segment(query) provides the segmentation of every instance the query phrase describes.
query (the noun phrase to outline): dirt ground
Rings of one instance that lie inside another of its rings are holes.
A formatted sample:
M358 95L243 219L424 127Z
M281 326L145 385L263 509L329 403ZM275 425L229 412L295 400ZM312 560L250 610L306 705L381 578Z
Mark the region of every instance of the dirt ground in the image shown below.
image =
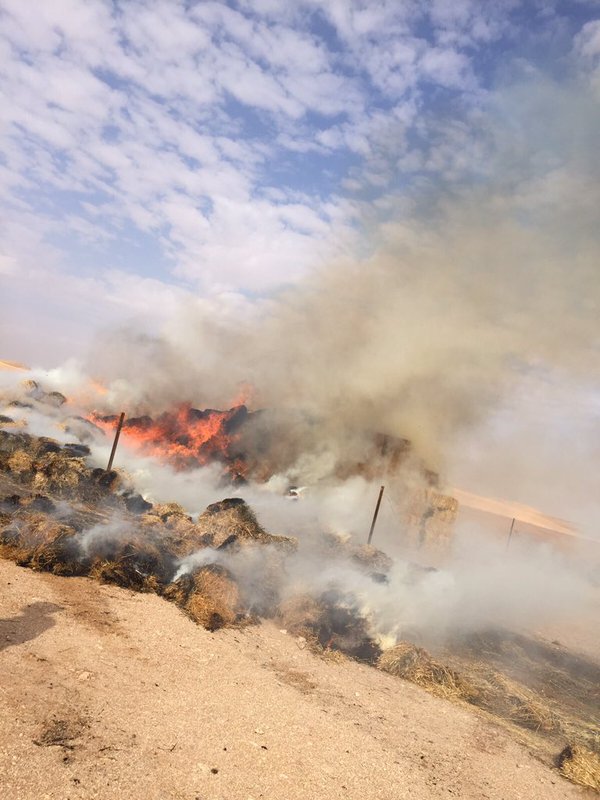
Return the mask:
M196 626L175 607L156 596L138 594L89 581L35 573L0 559L0 709L0 796L22 800L97 798L200 800L280 800L345 798L390 800L450 798L556 800L583 796L583 792L546 767L483 715L438 699L410 684L356 663L330 663L312 655L301 641L270 624L212 634Z

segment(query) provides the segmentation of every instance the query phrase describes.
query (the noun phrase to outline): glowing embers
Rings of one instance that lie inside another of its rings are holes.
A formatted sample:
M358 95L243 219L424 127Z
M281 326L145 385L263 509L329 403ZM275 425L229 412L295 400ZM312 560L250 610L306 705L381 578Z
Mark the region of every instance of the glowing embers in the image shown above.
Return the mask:
M126 419L123 428L123 438L130 444L139 447L142 451L169 463L178 469L187 469L208 463L214 460L225 462L231 472L244 474L245 466L238 453L239 430L248 417L248 410L242 405L223 411L208 409L204 411L183 405L172 411L166 411L155 418L144 416ZM117 416L92 416L93 421L106 430L112 430L117 424Z

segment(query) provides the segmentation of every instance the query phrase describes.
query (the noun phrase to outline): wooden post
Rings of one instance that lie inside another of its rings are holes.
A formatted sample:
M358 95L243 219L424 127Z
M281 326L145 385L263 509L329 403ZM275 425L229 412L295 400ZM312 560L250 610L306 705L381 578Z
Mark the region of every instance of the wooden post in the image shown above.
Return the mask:
M507 541L506 549L508 550L511 540L515 524L515 518L513 518L512 521Z
M384 490L383 484L380 488L379 494L372 521L370 529L367 543L370 544L372 539L374 529L378 515L381 502Z
M112 468L114 457L116 452L117 446L119 439L125 416L125 412L121 412L117 426L115 436L113 443L111 452L106 471L110 472Z

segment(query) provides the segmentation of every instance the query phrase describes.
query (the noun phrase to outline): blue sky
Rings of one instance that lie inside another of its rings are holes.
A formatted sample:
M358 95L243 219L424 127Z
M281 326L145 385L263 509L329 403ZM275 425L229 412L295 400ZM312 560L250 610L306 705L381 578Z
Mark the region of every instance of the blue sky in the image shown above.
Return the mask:
M514 75L538 71L558 82L574 77L599 87L600 4L596 2L433 0L422 2L343 0L243 0L228 2L61 0L46 3L0 0L0 85L3 96L0 154L0 279L4 283L3 356L54 361L81 347L92 331L130 317L159 319L192 298L261 297L300 279L317 263L368 250L374 220L404 215L415 186L445 186L486 179L487 137L476 122L482 109L490 109ZM53 336L31 333L40 328Z

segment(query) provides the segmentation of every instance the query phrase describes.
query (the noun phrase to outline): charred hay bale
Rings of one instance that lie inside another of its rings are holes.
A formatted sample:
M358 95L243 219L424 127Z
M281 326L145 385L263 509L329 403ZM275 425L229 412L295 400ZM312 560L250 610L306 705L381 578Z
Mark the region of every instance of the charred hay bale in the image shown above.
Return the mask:
M580 785L600 792L600 754L578 744L569 744L562 750L557 759L557 765L562 775L569 780Z
M34 548L30 555L26 565L32 569L51 572L57 575L67 576L86 575L89 569L89 561L82 555L76 531L68 526L61 526L62 529L53 540Z
M100 440L105 437L104 431L92 422L80 416L71 416L62 422L61 427L67 433L74 436L82 443Z
M351 594L330 590L315 598L308 595L302 595L290 598L280 605L278 617L283 626L295 633L303 635L316 650L321 652L330 649L339 651L356 660L368 663L375 663L381 654L381 649L369 633L368 622L361 614L355 600Z
M168 536L173 550L181 557L189 554L205 546L202 537L196 533L195 526L191 518L179 504L175 503L155 504L149 511L141 516L140 520L145 527L164 530Z
M239 588L230 573L222 567L215 565L209 565L197 571L193 577L193 584L184 607L189 616L205 628L212 631L225 627L230 627L240 623L245 619L242 610Z
M22 432L16 432L12 431L0 430L0 452L6 455L6 459L14 452L18 450L22 450L31 454L33 447L34 437Z
M313 633L319 626L322 614L322 608L314 597L308 594L301 594L290 597L280 603L278 610L278 618L284 628L297 635L304 635Z
M89 477L88 490L93 495L113 493L119 488L122 482L121 475L115 470L107 471L101 468L95 468L90 471Z
M173 572L175 557L165 541L160 537L147 536L138 531L133 531L124 539L110 539L100 538L96 544L92 543L88 544L88 551L91 562L90 576L107 583L112 583L137 591L159 591L160 587L167 583Z
M47 437L32 437L31 450L34 455L38 458L48 454L58 453L62 450L60 444L56 441Z
M218 548L233 537L240 542L247 542L251 541L263 544L271 544L289 551L295 551L297 547L297 541L290 537L268 534L259 523L252 509L240 498L227 498L219 502L209 505L199 517L194 530L194 538L203 542L207 546Z
M79 443L65 443L61 449L62 453L70 457L84 458L90 455L91 453L90 449L87 445Z
M10 558L20 565L46 571L52 571L58 574L84 574L86 569L81 560L75 529L58 521L44 513L35 512L14 516L10 523L0 533L0 549L3 555Z
M67 398L61 393L57 391L52 391L50 392L43 392L36 398L39 402L56 407L59 407L63 405L67 402Z
M163 587L161 593L164 598L176 604L182 608L185 608L189 597L194 589L194 577L190 572Z
M468 700L475 697L477 693L474 687L459 674L435 659L424 649L406 641L402 641L383 653L377 662L377 666L382 670L415 683L436 695L448 698L456 698Z
M145 500L141 494L133 492L123 494L124 503L126 508L130 513L138 515L143 515L153 509L152 503Z
M164 524L160 518L156 515L150 513L146 513L141 515L138 519L139 524L145 529L155 531L164 529Z

